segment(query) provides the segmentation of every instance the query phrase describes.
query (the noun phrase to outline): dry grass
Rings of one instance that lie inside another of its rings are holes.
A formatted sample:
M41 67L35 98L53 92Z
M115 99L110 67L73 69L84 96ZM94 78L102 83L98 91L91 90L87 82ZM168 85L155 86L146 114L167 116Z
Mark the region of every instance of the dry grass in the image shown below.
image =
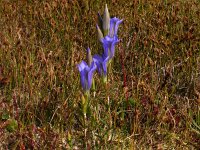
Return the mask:
M131 0L124 1L116 0L109 1L85 0L35 1L20 1L0 0L0 7L0 124L0 149L119 149L198 149L200 141L200 88L199 84L200 74L200 19L200 4L198 0L161 1ZM109 76L109 84L105 87L95 74L97 91L92 91L91 102L86 125L84 121L81 106L81 90L78 71L76 65L85 58L86 48L89 46L94 54L102 50L97 38L96 27L97 19L97 11L103 11L106 2L111 15L124 19L124 23L119 27L119 36L122 41L117 47L113 65L112 72ZM84 129L87 129L86 135Z

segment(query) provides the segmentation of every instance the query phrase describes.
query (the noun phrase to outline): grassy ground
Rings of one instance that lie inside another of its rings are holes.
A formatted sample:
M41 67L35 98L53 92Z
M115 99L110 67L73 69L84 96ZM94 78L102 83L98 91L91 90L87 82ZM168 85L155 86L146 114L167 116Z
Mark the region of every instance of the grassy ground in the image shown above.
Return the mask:
M48 1L44 0L38 1L24 0L18 1L0 0L0 124L0 149L100 149L198 149L200 141L200 43L200 1L179 0L175 1L169 0L162 1L130 0L123 1L119 0L106 1L90 0L62 0ZM110 14L124 20L119 29L119 37L121 41L117 47L112 70L109 76L109 82L107 86L103 85L97 74L95 74L96 86L97 91L91 91L90 109L86 121L84 121L81 105L81 88L77 64L86 59L86 49L89 45L94 55L103 49L97 39L96 25L97 21L97 11L103 13L104 7L107 2Z

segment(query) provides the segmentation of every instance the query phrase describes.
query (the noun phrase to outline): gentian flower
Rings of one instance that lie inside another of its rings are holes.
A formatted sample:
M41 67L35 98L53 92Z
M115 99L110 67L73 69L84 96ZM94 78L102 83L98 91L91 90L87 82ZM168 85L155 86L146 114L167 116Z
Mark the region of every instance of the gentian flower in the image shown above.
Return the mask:
M98 14L98 18L100 26L100 27L97 25L98 38L102 44L103 45L104 53L105 54L103 54L105 58L108 56L110 61L114 56L115 50L115 46L119 41L118 36L117 34L119 25L121 24L123 20L119 20L121 19L115 17L111 19L108 11L107 5L106 5L104 13L103 20L99 13ZM103 29L103 33L102 31Z
M101 41L103 45L104 52L103 56L104 54L104 57L109 57L109 60L113 58L115 53L115 46L119 41L118 37L117 36L109 37L111 36L108 36L104 37Z
M100 40L102 42L104 50L104 54L105 56L109 56L109 60L113 58L115 53L115 46L119 41L117 34L118 29L120 22L121 24L123 20L117 19L119 18L113 17L115 18L111 18L110 23L110 27L109 34Z
M112 37L117 36L117 33L119 25L120 24L124 21L122 20L119 19L119 18L113 17L115 18L111 18L110 21L110 25L109 36Z
M91 64L89 67L85 61L83 61L78 65L79 73L80 71L81 83L82 87L84 91L88 92L90 89L92 84L93 74L97 67L94 61L93 60Z
M104 36L110 35L108 36L112 37L115 36L113 35L117 36L117 32L119 24L120 24L124 21L123 20L119 20L121 19L115 17L111 18L110 19L110 15L108 11L107 4L106 5L104 12L103 19L101 16L99 12L98 13L98 23L100 26L100 28L97 24L98 36L100 35L101 38L102 32Z
M93 56L93 59L95 63L97 66L98 73L103 77L104 82L106 82L107 78L107 64L109 60L109 56L105 57L107 56L103 55L101 56L97 54Z

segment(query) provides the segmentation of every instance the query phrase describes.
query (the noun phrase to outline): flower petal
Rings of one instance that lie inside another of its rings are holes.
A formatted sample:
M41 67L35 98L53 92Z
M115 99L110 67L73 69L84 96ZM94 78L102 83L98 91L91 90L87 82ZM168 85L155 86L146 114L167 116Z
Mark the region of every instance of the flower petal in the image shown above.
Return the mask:
M97 67L97 69L100 75L102 75L102 67L101 66L103 65L101 65L103 61L102 57L99 55L97 54L93 56L93 59Z
M103 62L102 61L102 65L104 74L105 77L107 74L107 64L110 59L109 60L109 56L106 58L105 58Z
M90 70L88 73L88 78L87 82L88 82L87 86L87 90L89 90L90 89L92 84L93 74L97 67L96 66L94 62L94 60L91 65Z
M88 66L86 62L84 61L82 61L78 66L78 68L80 72L80 76L81 80L80 78L81 84L84 90L87 88L87 84L86 86L87 80L86 78Z
M88 67L87 63L84 61L82 61L78 66L79 71L81 72L82 71L87 67Z
M122 20L119 19L119 18L113 17L115 18L111 18L110 21L110 27L109 36L112 37L117 35L118 28L119 24L120 24L124 21Z
M117 36L112 37L108 36L107 36L102 40L104 51L104 57L110 56L109 57L111 60L114 56L115 49L115 45L119 42L119 40Z
M78 66L78 68L80 72L80 78L82 79L80 79L83 90L87 91L88 90L91 88L92 82L93 74L97 67L96 66L93 60L93 63L92 61L90 68L85 61L82 61Z
M113 58L115 53L115 46L119 41L117 37L116 36L114 40L113 38L113 41L111 45L110 52L110 57Z
M102 75L105 76L107 75L107 64L109 60L109 56L105 57L104 58L104 54L103 57L99 55L94 55L93 58L94 58L94 62L96 63L99 74L102 76Z

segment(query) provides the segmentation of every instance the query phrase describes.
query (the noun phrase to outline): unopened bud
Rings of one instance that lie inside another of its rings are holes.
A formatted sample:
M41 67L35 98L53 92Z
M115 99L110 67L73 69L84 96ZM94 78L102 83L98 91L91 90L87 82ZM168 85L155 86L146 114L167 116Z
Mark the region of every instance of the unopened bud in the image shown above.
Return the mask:
M101 30L102 30L103 26L103 20L99 12L98 13L98 24Z
M90 49L88 47L87 51L87 55L88 65L90 66L92 63L92 57Z
M103 34L101 30L97 24L97 26L98 38L100 42L103 38Z
M110 26L110 16L107 6L107 4L106 4L104 13L103 18L103 24L104 36L106 36L108 34Z

